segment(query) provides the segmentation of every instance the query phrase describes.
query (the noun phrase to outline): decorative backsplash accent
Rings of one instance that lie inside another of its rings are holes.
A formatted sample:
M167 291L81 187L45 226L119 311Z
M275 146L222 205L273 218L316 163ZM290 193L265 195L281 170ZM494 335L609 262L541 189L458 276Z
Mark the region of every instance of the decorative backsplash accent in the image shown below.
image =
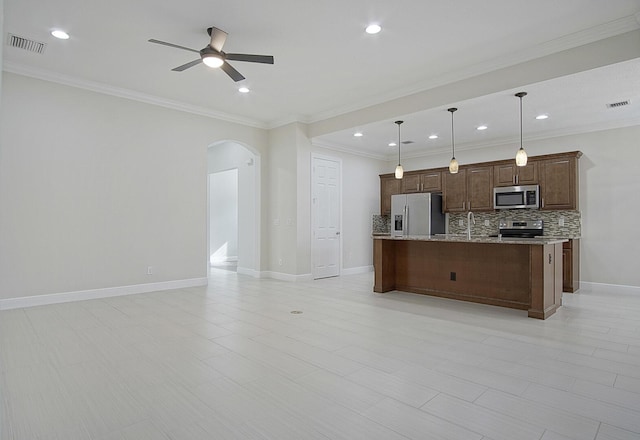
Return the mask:
M390 233L390 215L378 215L374 214L372 217L372 234L381 234Z
M500 219L529 220L535 220L542 219L544 223L544 236L568 238L579 238L581 234L581 215L579 211L547 211L522 209L524 210L508 210L492 212L474 212L475 223L472 227L472 235L489 235L498 233L498 223ZM467 213L455 213L449 215L449 233L467 233ZM489 220L489 225L485 226L485 220ZM559 226L562 221L565 226ZM462 220L462 226L459 225Z
M579 211L546 211L522 209L524 210L508 210L492 212L473 212L476 222L472 229L472 235L490 235L498 233L498 223L500 219L533 220L543 219L544 225L544 236L567 238L581 238L581 215ZM467 213L454 213L449 215L449 225L448 232L454 234L463 234L467 232ZM374 215L372 217L372 234L386 234L390 233L391 220L389 215ZM564 226L559 226L561 219L563 219ZM485 226L485 220L489 220L489 225ZM460 226L460 220L462 220L462 226Z

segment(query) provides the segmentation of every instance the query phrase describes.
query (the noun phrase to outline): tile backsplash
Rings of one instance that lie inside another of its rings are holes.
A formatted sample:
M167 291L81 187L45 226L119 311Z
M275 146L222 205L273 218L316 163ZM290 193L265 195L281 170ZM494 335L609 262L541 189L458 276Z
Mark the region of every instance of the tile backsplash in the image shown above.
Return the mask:
M472 235L489 235L498 233L498 223L500 219L529 220L535 220L542 219L544 223L544 236L568 238L579 238L581 234L581 215L579 211L552 211L530 210L508 210L492 212L474 212L475 224L472 228ZM463 213L449 214L448 233L466 233L467 223L467 214ZM390 233L390 215L372 215L372 234ZM559 226L562 221L565 226ZM488 226L484 224L488 220Z
M553 211L531 210L524 209L522 210L510 210L491 212L474 212L475 223L472 227L472 234L477 235L485 235L496 234L498 231L498 223L500 219L526 220L536 220L541 219L544 223L544 236L568 238L579 238L581 234L581 215L579 211ZM467 229L467 213L456 213L449 215L449 233L466 233ZM562 221L565 226L559 226ZM488 226L484 224L488 220Z
M372 217L372 234L390 233L390 215L378 215L374 214Z

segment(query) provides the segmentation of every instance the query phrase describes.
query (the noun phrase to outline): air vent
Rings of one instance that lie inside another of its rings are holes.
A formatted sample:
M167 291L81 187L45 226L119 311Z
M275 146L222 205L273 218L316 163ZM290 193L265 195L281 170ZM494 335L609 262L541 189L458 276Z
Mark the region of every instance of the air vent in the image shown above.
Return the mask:
M401 143L405 145L411 144L415 142L414 141L408 140L406 141L402 141Z
M630 101L628 100L623 100L625 101L621 101L613 103L606 104L607 107L610 108L616 108L628 105L630 104Z
M46 44L44 43L22 37L11 34L8 34L8 46L26 50L34 53L42 54L45 48Z

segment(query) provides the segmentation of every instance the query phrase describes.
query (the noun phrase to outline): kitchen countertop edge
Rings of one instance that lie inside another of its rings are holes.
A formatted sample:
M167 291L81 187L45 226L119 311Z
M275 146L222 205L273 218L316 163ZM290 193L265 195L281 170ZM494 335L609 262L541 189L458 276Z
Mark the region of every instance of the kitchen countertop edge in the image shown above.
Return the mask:
M372 234L372 239L387 240L422 241L450 242L469 243L513 244L540 245L556 244L566 242L570 239L568 238L551 237L539 239L519 239L515 238L503 239L496 237L472 237L469 239L465 236L445 236L423 235L395 236L388 234Z

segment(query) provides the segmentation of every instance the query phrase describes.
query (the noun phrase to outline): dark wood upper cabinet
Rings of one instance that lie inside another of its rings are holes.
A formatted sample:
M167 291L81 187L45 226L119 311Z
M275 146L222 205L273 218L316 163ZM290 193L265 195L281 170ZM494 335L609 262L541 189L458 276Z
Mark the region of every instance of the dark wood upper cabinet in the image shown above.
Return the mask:
M467 207L467 185L466 180L467 172L466 168L461 168L458 173L452 174L447 172L443 173L443 212L465 212Z
M493 202L492 198L493 184L493 170L492 166L470 166L461 168L457 174L443 173L443 211L453 213L453 212L482 211L493 210Z
M381 215L391 215L391 196L395 194L402 194L402 179L396 179L394 174L388 174L386 175L380 175L381 211Z
M441 170L429 170L427 171L421 171L405 173L402 182L402 193L408 193L435 192L442 192L441 174Z
M494 185L497 186L526 185L538 184L539 180L538 167L539 169L538 161L529 160L526 166L520 167L516 166L515 162L511 161L497 164L493 166L494 180Z
M578 159L582 153L579 153L572 156L568 155L543 160L540 164L541 168L540 184L541 198L541 209L550 210L574 210L578 209Z
M470 166L467 170L467 201L468 203L467 210L478 211L487 211L494 210L493 201L493 189L494 185L493 178L493 166Z
M527 166L517 167L514 160L504 160L461 166L458 174L450 174L446 168L413 171L407 172L401 180L395 178L393 174L380 175L381 203L381 214L391 214L391 195L405 193L428 192L443 192L443 212L493 211L493 188L500 186L523 185L533 185L537 183L540 187L541 209L552 210L578 210L578 160L582 153L578 151L530 157Z

